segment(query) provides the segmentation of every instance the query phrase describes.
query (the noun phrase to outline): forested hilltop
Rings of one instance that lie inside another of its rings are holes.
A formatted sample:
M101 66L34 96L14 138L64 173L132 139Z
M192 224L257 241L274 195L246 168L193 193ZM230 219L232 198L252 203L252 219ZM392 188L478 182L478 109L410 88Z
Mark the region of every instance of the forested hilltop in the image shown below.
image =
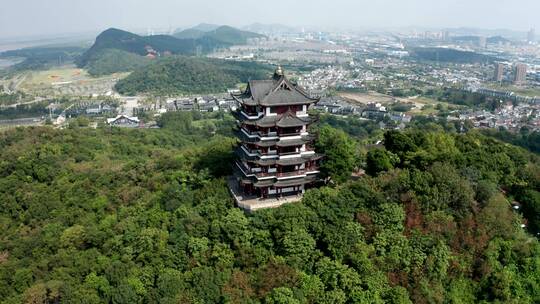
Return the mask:
M366 148L357 142L377 134L368 125L346 129L353 136L322 123L317 129L320 139L317 148L328 155L323 170L334 182L325 187L308 191L301 202L247 215L234 207L223 178L229 174L235 140L230 137L234 121L226 116L201 117L198 113L167 113L159 122L162 129L128 130L104 127L96 129L80 128L74 125L64 131L45 127L13 129L0 134L0 303L536 303L540 302L540 246L533 234L540 232L540 174L538 157L522 149L474 132L462 134L444 132L439 126L427 125L402 132L391 131L384 134L385 145ZM357 165L365 168L369 174L351 181L347 176ZM515 200L521 204L521 211L514 211L509 203ZM340 121L323 119L339 127ZM526 221L529 231L519 226Z
M92 46L77 58L76 62L79 67L88 69L89 73L96 76L118 72L131 71L148 63L148 58L143 57L149 54L156 56L164 56L168 54L191 56L201 53L208 53L219 48L225 48L235 45L247 44L248 39L265 37L258 34L239 30L229 26L221 26L213 30L206 32L198 30L194 28L190 31L178 33L174 36L168 35L158 35L142 36L129 32L113 28L108 29L99 34Z
M240 62L215 59L179 56L175 56L158 60L148 65L136 70L127 77L121 80L116 84L115 88L120 94L133 95L143 93L165 96L169 95L219 93L225 92L230 88L235 88L237 84L246 82L251 79L267 79L271 73L271 69L269 66L252 62Z

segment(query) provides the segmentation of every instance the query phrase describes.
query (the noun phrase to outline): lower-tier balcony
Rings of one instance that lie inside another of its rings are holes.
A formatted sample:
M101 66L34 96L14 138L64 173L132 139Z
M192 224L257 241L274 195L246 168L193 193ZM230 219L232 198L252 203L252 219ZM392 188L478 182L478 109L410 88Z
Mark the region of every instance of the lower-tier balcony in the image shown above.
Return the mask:
M275 178L285 178L290 177L305 176L308 174L314 174L319 172L319 166L311 166L297 170L286 172L282 172L274 171L270 172L266 171L262 171L262 168L249 168L242 163L238 162L236 164L241 171L242 171L245 176L254 176L259 179L270 178L268 177Z
M239 123L237 131L237 136L262 139L262 138L266 138L289 137L307 135L307 129L296 129L298 130L290 129L283 129L277 128L279 129L274 131L262 130L257 131L255 130L249 130L245 128Z
M313 174L318 173L319 168L315 167L312 167L304 169L288 172L255 172L251 174L255 176L258 178L265 178L269 177L278 178L285 178L290 177L305 176L308 174Z

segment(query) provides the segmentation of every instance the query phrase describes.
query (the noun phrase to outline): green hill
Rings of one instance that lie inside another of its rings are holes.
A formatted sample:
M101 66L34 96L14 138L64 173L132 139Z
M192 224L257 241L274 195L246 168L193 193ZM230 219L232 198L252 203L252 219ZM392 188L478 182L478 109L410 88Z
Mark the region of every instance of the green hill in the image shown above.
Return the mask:
M264 37L261 35L240 30L226 26L222 26L215 29L209 25L204 27L201 24L201 28L210 29L206 32L197 28L188 29L178 33L173 36L165 35L143 36L117 29L111 28L98 35L93 46L81 55L76 62L78 66L88 68L91 74L98 75L117 72L128 71L140 66L148 62L140 57L155 51L159 56L168 53L179 55L192 55L210 52L217 48L227 47L237 44L245 44L249 38Z
M248 62L235 62L203 58L199 58L178 56L161 59L143 68L138 69L125 79L119 81L116 86L116 90L123 94L132 95L140 93L155 93L167 95L182 94L198 94L224 92L228 88L233 87L240 82L244 82L251 78L267 78L272 69L268 67L260 64Z
M246 44L248 39L255 38L261 38L265 36L259 34L247 31L243 31L229 26L221 26L211 30L205 30L198 28L192 28L184 30L173 35L181 39L192 38L190 39L206 38L210 38L216 41L226 44L233 45L242 44Z
M220 27L220 25L205 23L201 23L196 26L192 27L192 29L199 30L205 32L213 31L214 30Z
M149 48L159 53L169 52L173 54L191 55L195 54L199 51L208 52L218 47L226 46L225 44L209 37L202 37L199 39L179 39L172 36L165 35L145 36L141 36L125 31L117 29L108 29L97 36L96 40L92 47L81 56L77 62L80 67L85 67L93 60L99 57L102 51L108 49L116 49L144 56L148 54Z
M175 37L179 39L197 39L203 37L206 33L206 32L192 28L190 28L174 34L174 38Z
M145 66L150 63L151 60L145 57L125 51L116 49L104 49L97 54L93 59L89 61L86 67L90 75L97 76L106 75L119 72L125 72L132 71L138 68Z
M445 62L460 63L489 63L493 62L498 59L495 57L468 51L463 51L454 49L431 47L418 47L410 50L411 56L420 60L435 61Z

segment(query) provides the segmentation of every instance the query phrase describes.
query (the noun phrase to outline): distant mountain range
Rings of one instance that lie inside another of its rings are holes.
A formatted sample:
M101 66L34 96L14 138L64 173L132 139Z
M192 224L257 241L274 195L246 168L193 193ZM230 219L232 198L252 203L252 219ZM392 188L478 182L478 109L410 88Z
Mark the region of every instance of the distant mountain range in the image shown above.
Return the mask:
M526 37L526 32L517 31L513 30L505 29L486 29L474 28L462 27L460 28L454 28L448 29L452 34L460 36L483 36L487 37L498 36L513 39L522 39Z
M468 35L466 36L460 36L452 37L452 40L456 42L466 42L477 43L479 40L481 36ZM486 42L490 44L494 44L510 42L510 40L501 36L491 36L493 37L488 37L486 38Z
M205 32L207 32L215 30L220 27L222 26L220 25L204 23L202 23L197 25L193 27L192 28L192 29L199 30Z
M234 45L243 44L247 43L248 39L257 38L261 38L265 36L254 32L244 31L228 26L220 26L208 24L200 24L198 26L175 33L173 36L179 39L201 39L205 38L214 40L227 45Z
M142 36L129 32L113 28L107 30L98 35L93 46L81 56L77 62L78 66L85 67L89 65L92 61L99 60L103 55L106 50L113 49L144 56L150 54L151 56L169 53L181 55L194 55L201 52L204 53L212 51L218 48L227 47L240 44L245 44L249 38L263 37L262 35L233 28L229 26L216 26L208 24L202 24L193 28L179 32L173 35L164 35Z

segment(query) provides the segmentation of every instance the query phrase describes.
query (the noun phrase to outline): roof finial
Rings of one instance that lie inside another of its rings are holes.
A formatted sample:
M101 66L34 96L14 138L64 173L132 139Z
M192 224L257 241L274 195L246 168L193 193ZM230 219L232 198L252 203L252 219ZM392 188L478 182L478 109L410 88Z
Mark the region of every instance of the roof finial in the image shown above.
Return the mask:
M281 66L282 65L278 65L275 71L274 75L274 79L278 79L284 76L283 70Z

